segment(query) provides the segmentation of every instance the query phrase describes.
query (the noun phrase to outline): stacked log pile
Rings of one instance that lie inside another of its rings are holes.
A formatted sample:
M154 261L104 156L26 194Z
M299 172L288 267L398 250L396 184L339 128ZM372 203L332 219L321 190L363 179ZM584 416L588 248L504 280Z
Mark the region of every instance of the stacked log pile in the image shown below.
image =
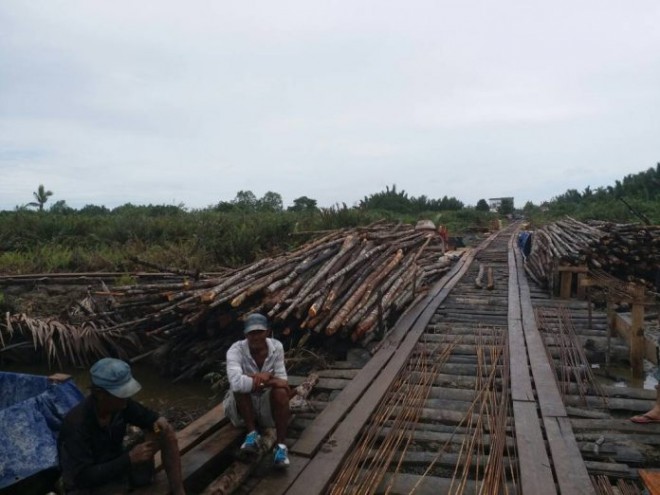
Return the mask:
M291 252L272 258L265 258L246 266L211 279L189 280L112 288L95 294L95 309L75 323L81 327L92 321L100 331L115 335L140 335L140 339L168 343L168 352L182 353L196 345L194 334L229 315L234 321L251 312L258 311L268 315L278 336L303 333L337 337L363 343L373 338L374 332L386 322L400 314L415 297L424 292L450 268L451 263L444 254L444 244L437 232L430 230L416 230L413 226L378 223L367 227L334 231ZM14 329L21 324L17 317L13 322Z
M586 224L566 216L565 219L547 225L534 231L531 253L526 260L525 266L528 273L540 286L547 287L552 286L552 278L557 265L585 266L589 268L603 270L620 279L630 281L640 281L651 287L655 282L656 272L660 267L660 226L655 226L636 224L618 224L606 222L592 221Z

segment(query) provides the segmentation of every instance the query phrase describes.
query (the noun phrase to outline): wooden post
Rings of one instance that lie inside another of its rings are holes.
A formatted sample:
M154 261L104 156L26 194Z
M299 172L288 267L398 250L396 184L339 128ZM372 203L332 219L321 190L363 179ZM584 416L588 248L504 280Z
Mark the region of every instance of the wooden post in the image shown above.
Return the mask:
M607 348L606 352L605 361L606 370L609 374L610 355L611 343L611 337L616 330L616 325L615 314L613 305L614 303L608 292L607 296Z
M586 287L586 294L588 305L588 329L591 330L593 329L593 313L592 304L591 291L589 287Z
M487 289L489 290L493 290L494 288L494 279L493 268L489 266L487 272Z
M645 351L644 326L644 295L645 291L644 287L636 284L631 284L632 305L631 316L631 325L630 358L633 378L643 378L644 373L643 362Z
M379 287L378 292L378 308L377 306L378 312L378 321L377 328L376 333L377 331L376 337L378 340L382 340L385 334L384 313L382 301L383 297L382 291ZM414 279L413 281L413 299L414 297Z
M578 273L577 276L577 298L582 300L585 299L585 295L586 287L585 287L583 282L586 278L586 274L584 273Z
M561 271L560 286L560 299L569 299L571 295L572 273L569 271Z

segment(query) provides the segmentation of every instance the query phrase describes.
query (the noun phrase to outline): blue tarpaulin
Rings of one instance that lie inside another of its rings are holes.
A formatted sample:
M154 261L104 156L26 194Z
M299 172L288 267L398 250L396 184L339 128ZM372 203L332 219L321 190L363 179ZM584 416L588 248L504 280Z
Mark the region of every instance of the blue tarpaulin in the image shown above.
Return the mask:
M531 251L532 245L532 232L528 231L521 231L518 236L518 246L521 251L525 257L528 257Z
M50 382L47 377L34 375L5 372L0 372L0 489L4 488L44 470L57 466L57 436L63 418L70 409L83 399L83 395L71 379L61 383Z

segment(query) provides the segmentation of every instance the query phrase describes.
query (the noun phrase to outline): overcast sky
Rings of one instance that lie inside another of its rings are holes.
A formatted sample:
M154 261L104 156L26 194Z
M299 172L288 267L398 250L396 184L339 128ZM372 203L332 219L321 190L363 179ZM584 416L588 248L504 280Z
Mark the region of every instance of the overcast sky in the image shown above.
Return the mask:
M628 174L642 171L660 162L660 4L657 0L453 1L309 1L113 1L0 0L0 210L28 203L40 183L55 193L50 202L63 200L76 209L88 204L181 204L194 209L233 199L239 190L280 192L286 206L301 195L316 199L322 207L344 202L349 205L392 184L414 196L454 196L473 206L480 198L513 196L519 207L529 200L537 203L574 188L606 186Z

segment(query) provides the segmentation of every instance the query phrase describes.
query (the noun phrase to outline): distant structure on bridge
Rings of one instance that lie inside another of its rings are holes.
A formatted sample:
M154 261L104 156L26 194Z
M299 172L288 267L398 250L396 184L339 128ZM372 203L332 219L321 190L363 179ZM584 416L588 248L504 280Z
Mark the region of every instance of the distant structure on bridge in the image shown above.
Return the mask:
M503 201L508 200L510 200L512 205L515 198L511 197L500 197L498 198L489 198L488 200L489 208L491 212L497 212L499 209Z

